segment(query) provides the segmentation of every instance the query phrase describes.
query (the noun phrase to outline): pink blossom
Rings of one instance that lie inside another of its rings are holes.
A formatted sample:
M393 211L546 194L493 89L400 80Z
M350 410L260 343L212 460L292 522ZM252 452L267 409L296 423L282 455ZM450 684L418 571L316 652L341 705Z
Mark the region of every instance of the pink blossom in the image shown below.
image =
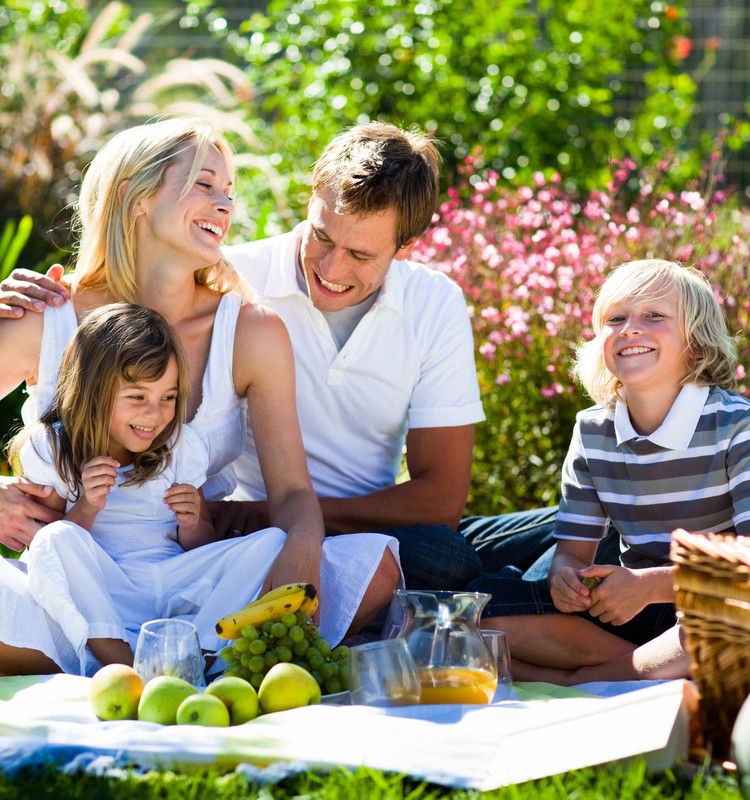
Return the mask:
M507 366L500 377L486 376L499 384L523 376L551 399L579 391L569 378L570 360L577 342L590 338L591 309L597 288L608 271L623 261L649 256L672 258L692 264L707 274L723 300L733 331L750 328L750 305L746 290L750 275L750 211L736 208L728 225L727 193L716 191L709 195L690 185L675 193L664 180L672 164L666 161L652 170L640 171L630 159L613 165L610 192L592 191L580 198L566 194L558 174L548 179L536 172L529 187L511 188L495 172L478 173L476 164L468 160L461 171L465 183L453 188L441 205L433 227L419 241L412 257L449 274L460 284L473 308L471 316L482 364L500 357ZM638 181L638 191L632 195L632 182ZM717 226L717 211L724 222ZM548 386L545 375L555 379Z
M479 351L482 356L488 360L490 360L494 358L496 350L495 344L487 342L479 346Z

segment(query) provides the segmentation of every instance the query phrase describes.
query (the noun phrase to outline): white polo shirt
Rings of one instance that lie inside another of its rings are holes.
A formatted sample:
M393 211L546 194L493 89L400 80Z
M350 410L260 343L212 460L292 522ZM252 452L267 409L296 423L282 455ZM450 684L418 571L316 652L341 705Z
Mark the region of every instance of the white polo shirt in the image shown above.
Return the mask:
M408 428L461 426L484 420L476 374L471 326L462 290L446 276L423 265L405 261L393 261L377 299L339 351L325 317L297 285L297 257L304 221L290 233L225 249L225 255L258 294L258 300L277 311L288 328L295 356L298 412L311 477L316 493L322 497L352 497L394 485L400 468L404 442ZM234 465L239 485L231 499L261 499L266 496L252 432L248 431L245 451Z

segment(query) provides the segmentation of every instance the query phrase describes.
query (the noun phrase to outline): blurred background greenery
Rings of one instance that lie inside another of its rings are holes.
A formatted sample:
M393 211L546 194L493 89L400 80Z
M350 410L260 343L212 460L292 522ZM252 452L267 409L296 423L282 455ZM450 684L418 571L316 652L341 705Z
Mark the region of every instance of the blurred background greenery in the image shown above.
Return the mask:
M629 199L642 197L643 175L656 168L664 195L687 188L705 194L725 172L734 189L723 202L728 214L746 200L746 93L735 77L748 70L730 41L746 42L747 15L736 16L732 2L633 0L377 0L278 0L213 3L206 0L109 2L6 0L0 11L0 216L0 273L5 276L15 264L41 270L57 259L71 266L76 242L70 228L70 212L85 164L116 130L167 113L204 113L228 134L238 154L240 181L232 241L284 232L304 216L311 166L326 142L345 125L376 119L427 129L443 141L445 196L464 180L464 194L491 173L508 192L523 192L538 179L559 181L575 217L592 191L607 191L618 163L633 163L627 181L618 183L618 201L626 212ZM482 513L555 501L559 468L575 410L588 403L576 390L553 397L539 393L554 356L563 372L573 341L559 350L542 327L532 338L534 350L546 351L535 375L527 372L508 389L496 383L497 370L482 378L489 421L480 431L470 511ZM0 402L0 435L6 436L18 419L21 390ZM731 75L724 69L727 57L734 63Z

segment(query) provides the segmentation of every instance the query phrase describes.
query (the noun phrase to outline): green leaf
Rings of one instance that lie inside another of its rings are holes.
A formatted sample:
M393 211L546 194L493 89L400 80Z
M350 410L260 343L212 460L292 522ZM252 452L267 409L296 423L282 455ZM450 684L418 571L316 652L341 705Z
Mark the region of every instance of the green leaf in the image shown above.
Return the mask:
M18 259L31 234L33 223L30 215L24 215L17 225L12 221L8 221L4 227L0 243L0 280L5 279L15 266Z

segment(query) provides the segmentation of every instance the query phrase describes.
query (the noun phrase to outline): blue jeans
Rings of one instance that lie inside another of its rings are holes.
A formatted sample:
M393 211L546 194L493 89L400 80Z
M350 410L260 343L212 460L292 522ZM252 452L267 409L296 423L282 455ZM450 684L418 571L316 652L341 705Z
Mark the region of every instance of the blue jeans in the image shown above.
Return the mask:
M400 526L380 531L397 539L399 543L399 555L407 589L418 590L434 590L443 589L457 591L463 590L468 583L481 575L483 571L482 563L476 551L460 534L446 525L418 525Z
M524 577L546 577L554 543L553 530L557 507L512 513L489 517L468 517L460 522L458 532L445 525L423 525L401 526L382 531L399 540L401 563L408 589L429 589L464 590L468 583L487 573L505 572Z
M498 574L527 579L537 578L541 579L547 577L555 543L554 526L558 506L486 517L476 516L464 518L459 525L459 531L478 553L481 559L484 573Z

